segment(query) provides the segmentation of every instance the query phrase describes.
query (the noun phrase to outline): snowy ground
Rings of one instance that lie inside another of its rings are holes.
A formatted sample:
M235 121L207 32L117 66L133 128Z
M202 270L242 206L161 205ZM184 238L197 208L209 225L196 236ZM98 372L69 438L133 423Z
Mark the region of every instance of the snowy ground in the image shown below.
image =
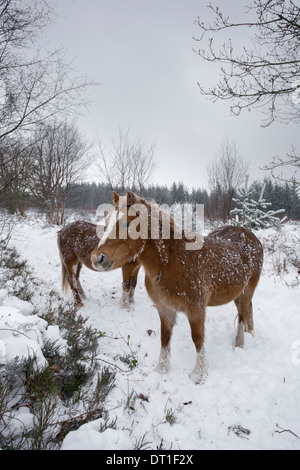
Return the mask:
M160 324L158 315L144 288L144 272L140 272L134 307L129 311L120 308L121 286L121 271L106 273L95 273L83 267L81 281L88 298L80 313L88 317L91 325L105 334L99 344L99 359L117 366L116 385L108 397L106 405L110 419L117 417L117 430L107 429L104 433L99 432L99 420L85 425L66 436L61 449L131 449L143 435L148 449L156 449L161 445L166 450L227 449L300 449L300 290L298 268L289 264L285 257L299 251L300 226L287 225L280 234L270 229L258 234L269 247L266 251L263 275L254 297L255 337L246 334L244 350L233 349L236 311L234 304L208 309L206 327L206 353L208 364L208 376L204 385L196 385L188 378L196 359L187 318L181 313L174 331L171 347L172 354L171 369L165 376L154 372L160 349ZM33 218L19 221L13 241L19 253L28 260L36 277L46 282L47 288L61 292L61 268L56 242L57 227L47 227ZM30 305L11 298L5 289L0 294L0 329L8 322L27 334L14 336L12 332L0 331L0 339L7 345L6 352L9 357L31 348L39 352L39 336L57 337L59 333L54 327L50 328L30 312ZM126 356L137 358L137 366L132 371L119 358ZM32 336L34 326L37 332Z

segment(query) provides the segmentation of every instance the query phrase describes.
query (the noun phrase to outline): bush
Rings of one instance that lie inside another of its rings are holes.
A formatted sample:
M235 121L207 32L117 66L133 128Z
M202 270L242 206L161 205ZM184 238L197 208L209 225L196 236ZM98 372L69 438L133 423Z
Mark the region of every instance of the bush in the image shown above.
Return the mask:
M17 357L13 364L0 367L0 449L36 450L44 450L59 449L61 444L67 433L92 420L100 418L108 419L105 404L106 397L114 385L115 373L107 368L100 369L96 357L98 345L99 332L87 325L87 320L74 310L72 305L62 301L54 291L48 292L46 305L42 306L40 301L35 306L35 313L50 325L58 326L62 338L67 347L62 348L60 341L46 341L41 349L46 362L42 367L34 354L20 360ZM0 288L9 288L9 294L23 300L34 302L34 289L38 286L43 287L33 276L26 262L21 260L16 251L5 247L0 260ZM26 422L23 423L20 414L24 410L28 412Z

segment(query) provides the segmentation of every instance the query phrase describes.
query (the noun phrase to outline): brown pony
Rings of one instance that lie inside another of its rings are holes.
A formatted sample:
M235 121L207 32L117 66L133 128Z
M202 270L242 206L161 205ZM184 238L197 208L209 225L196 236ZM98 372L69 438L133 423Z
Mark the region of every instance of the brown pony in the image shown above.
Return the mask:
M263 252L262 245L252 232L242 227L226 226L216 230L204 238L202 248L195 251L186 249L186 234L182 230L182 239L177 239L174 235L176 226L174 220L170 218L170 236L168 240L161 236L162 230L157 238L151 238L151 205L133 193L128 191L126 202L122 202L118 195L114 193L115 210L111 214L115 223L116 237L110 237L108 233L103 236L91 257L93 267L99 271L114 269L123 266L125 262L132 262L138 257L146 272L145 283L148 293L158 310L161 322L161 353L157 370L164 371L168 369L169 361L171 335L178 311L186 313L191 329L191 333L197 354L196 364L191 376L196 383L202 383L205 372L204 337L206 307L222 305L234 300L238 310L239 323L236 339L236 346L243 347L244 341L244 331L253 332L252 297L260 277L263 260ZM132 215L132 207L140 207L139 218L144 214L148 224L148 237L132 237L131 233L137 217ZM128 226L127 240L118 236L125 226ZM109 223L111 232L113 225L110 219ZM160 211L159 220L161 225L162 214Z
M78 308L83 305L82 298L86 298L85 294L81 285L79 278L80 272L83 265L94 271L98 271L93 268L91 261L91 255L93 251L99 243L99 236L104 233L104 228L88 222L82 221L76 221L68 225L58 232L58 239L57 239L61 261L62 269L62 287L64 292L70 287L74 297L75 304ZM135 288L137 283L138 272L141 266L138 261L126 263L122 266L123 276L123 285L122 283L123 293L121 303L121 307L128 307L133 301Z

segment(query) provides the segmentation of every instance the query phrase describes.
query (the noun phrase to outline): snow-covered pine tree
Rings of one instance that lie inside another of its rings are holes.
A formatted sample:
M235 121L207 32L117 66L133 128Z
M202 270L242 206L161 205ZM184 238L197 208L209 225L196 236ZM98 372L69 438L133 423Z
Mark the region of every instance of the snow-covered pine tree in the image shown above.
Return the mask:
M238 198L234 198L233 201L236 202L237 207L230 212L230 214L233 218L229 221L233 225L246 227L250 229L257 229L273 227L280 227L287 218L286 216L282 219L276 216L285 212L285 209L275 210L277 211L268 210L268 207L272 205L263 198L266 184L264 184L258 201L253 199L255 192L248 189L248 184L249 176L246 177L245 187L238 190Z

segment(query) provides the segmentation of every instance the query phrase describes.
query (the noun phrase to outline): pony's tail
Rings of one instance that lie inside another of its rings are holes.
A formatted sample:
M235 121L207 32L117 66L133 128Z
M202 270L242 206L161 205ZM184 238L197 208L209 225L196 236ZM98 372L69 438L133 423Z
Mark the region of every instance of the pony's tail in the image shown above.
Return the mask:
M64 263L61 257L62 275L62 290L64 294L66 294L69 288L68 275L68 273Z
M60 231L59 230L57 240L59 251L61 263L62 273L62 290L64 294L66 294L68 290L69 287L68 276L67 268L66 267L61 253L60 246Z

